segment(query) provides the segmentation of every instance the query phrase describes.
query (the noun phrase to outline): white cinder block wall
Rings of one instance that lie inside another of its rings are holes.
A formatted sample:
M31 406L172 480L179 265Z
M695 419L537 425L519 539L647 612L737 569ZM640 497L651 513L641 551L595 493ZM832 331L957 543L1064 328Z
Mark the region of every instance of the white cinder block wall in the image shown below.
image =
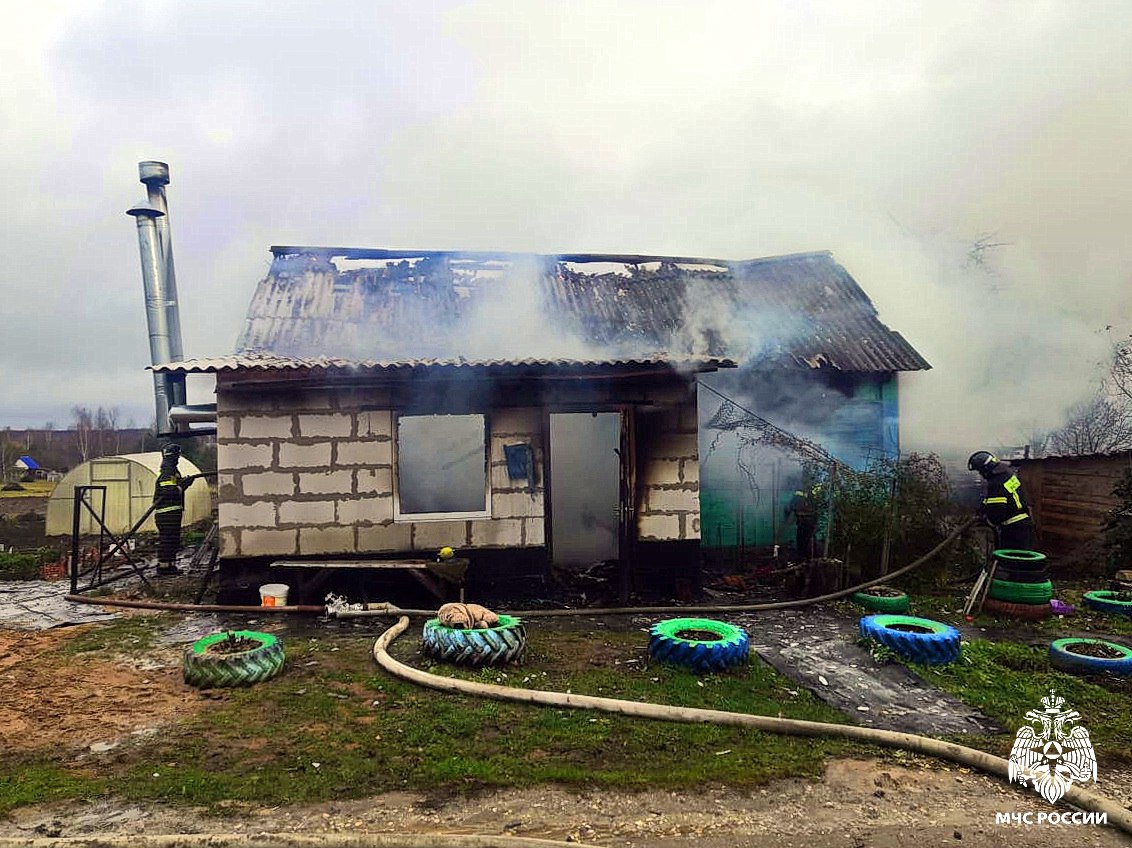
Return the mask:
M218 401L219 513L222 557L384 553L414 551L431 553L441 547L536 547L544 544L544 497L541 411L537 409L499 409L486 416L490 437L491 519L402 522L394 520L393 412L358 408L388 403L388 397L374 391L348 390L275 393L221 392ZM536 485L508 478L503 445L524 442L532 446Z
M489 413L491 518L426 521L394 521L394 412L384 391L350 388L338 390L221 390L218 394L219 515L222 557L349 555L418 551L429 555L446 544L459 548L537 547L545 545L545 478L543 410L536 408L500 408ZM637 522L641 541L699 539L699 489L695 395L684 392L665 409L638 414L638 463ZM503 447L513 443L528 443L532 449L535 482L508 479Z

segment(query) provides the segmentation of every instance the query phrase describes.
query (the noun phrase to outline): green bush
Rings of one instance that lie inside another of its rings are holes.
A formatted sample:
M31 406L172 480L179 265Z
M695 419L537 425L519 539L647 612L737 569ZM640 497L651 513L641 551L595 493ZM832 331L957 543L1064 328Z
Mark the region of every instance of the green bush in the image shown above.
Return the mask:
M16 551L0 553L0 580L27 580L38 579L40 575L40 567L45 564L57 560L59 556L58 552L51 548L41 548L29 551Z
M1108 561L1111 571L1132 568L1132 470L1126 470L1122 479L1113 490L1113 494L1119 501L1119 505L1107 515L1104 527L1104 545L1108 555Z
M830 555L857 565L864 578L879 576L885 536L889 539L888 570L893 571L921 557L950 534L964 516L957 513L949 480L943 464L936 455L912 453L898 460L876 459L863 471L839 469L834 477L811 473L821 484L821 491L828 493L831 485L833 514ZM966 573L982 563L982 551L969 539L963 539L908 577L918 584L937 584L953 571ZM829 497L819 495L819 529L825 529L828 513Z

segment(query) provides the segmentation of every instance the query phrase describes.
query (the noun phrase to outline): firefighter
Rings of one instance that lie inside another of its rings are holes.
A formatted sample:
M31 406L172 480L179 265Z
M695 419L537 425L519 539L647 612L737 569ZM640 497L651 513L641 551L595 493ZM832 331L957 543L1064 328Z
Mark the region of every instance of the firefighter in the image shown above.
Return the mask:
M812 559L814 555L814 542L817 518L816 497L817 489L811 489L808 493L802 490L796 490L784 511L784 515L787 519L793 514L796 524L796 545L798 556L802 559Z
M184 492L199 476L182 477L177 468L181 452L180 446L168 443L162 450L162 460L154 491L155 519L158 531L158 562L157 573L161 575L173 575L179 573L175 563L181 542L181 532L184 507Z
M969 456L968 469L979 473L987 484L978 514L987 523L994 528L996 536L996 548L1003 549L1031 550L1035 543L1034 526L1020 480L1009 465L1000 461L989 451L981 450Z

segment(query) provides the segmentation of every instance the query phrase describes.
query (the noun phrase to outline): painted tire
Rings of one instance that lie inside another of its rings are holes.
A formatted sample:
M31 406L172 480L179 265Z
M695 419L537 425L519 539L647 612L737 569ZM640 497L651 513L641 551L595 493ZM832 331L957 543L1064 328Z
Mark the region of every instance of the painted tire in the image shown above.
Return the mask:
M860 622L860 632L862 636L877 642L892 650L904 659L916 663L928 665L940 665L952 662L958 658L960 653L960 632L953 627L932 620L910 616L882 614L864 617ZM910 632L894 628L902 625L923 628L929 632Z
M747 663L749 659L749 638L747 633L739 627L723 622L709 619L681 618L662 621L651 627L648 649L650 660L685 667L697 673L705 673L722 670ZM678 634L689 631L701 631L712 634L717 638L700 640L682 637Z
M257 642L255 647L242 652L225 654L207 652L211 646L227 638L230 632L215 633L198 640L185 653L183 659L183 673L186 684L202 688L246 686L264 681L278 674L284 666L285 656L282 642L271 634L252 631L234 631L234 636Z
M1096 590L1085 593L1083 597L1085 605L1098 611L1125 616L1132 616L1132 602L1119 600L1116 599L1117 592L1106 590Z
M909 598L907 594L901 593L897 596L875 595L870 593L869 589L851 595L851 600L863 608L874 612L902 614L907 612L909 608Z
M995 571L995 578L1002 581L1026 584L1047 583L1050 579L1049 570L1043 567L1032 571L1021 571L999 565Z
M494 627L475 629L460 629L443 626L436 617L425 621L421 644L421 651L431 657L458 665L468 665L473 667L502 665L520 661L526 649L527 641L525 628L520 619L509 615L500 615L498 624Z
M1039 552L1027 550L1011 549L997 549L991 553L999 564L1012 568L1045 567L1046 563L1046 556Z
M1040 620L1052 616L1052 607L1048 604L1021 604L1002 601L988 597L983 602L982 611L995 616L1011 618L1022 620Z
M1002 580L993 579L988 594L990 598L1011 603L1030 604L1048 604L1054 594L1052 584L1049 580L1039 583L1020 583Z
M1080 638L1066 638L1054 641L1050 646L1050 660L1053 667L1063 671L1088 674L1105 673L1120 675L1132 675L1132 649L1122 645L1098 639ZM1101 645L1120 652L1123 656L1113 659L1092 657L1074 653L1066 649L1075 644L1092 644Z

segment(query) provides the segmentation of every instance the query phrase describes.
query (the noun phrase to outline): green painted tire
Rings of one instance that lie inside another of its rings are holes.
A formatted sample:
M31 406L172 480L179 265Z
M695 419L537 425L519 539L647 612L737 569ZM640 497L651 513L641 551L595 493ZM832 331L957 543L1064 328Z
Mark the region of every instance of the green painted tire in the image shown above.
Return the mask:
M272 634L252 631L226 631L209 635L195 642L185 653L183 659L183 676L187 684L200 688L247 686L269 679L279 673L284 666L285 656L282 642ZM234 653L210 653L209 648L227 638L230 634L256 642L256 646L245 651Z
M872 589L867 589L851 595L851 600L866 610L881 613L903 614L908 612L910 601L908 595L902 592L895 596L871 594ZM875 589L884 587L871 587Z
M749 635L742 629L726 622L700 618L679 618L661 621L651 627L648 649L650 660L688 668L697 673L710 673L745 664L749 661ZM708 639L693 639L683 634L698 632L715 637Z
M527 640L525 628L520 619L509 615L500 615L498 624L492 628L464 629L446 627L435 618L426 621L422 632L421 651L428 656L458 665L483 666L501 665L521 660L526 648Z
M1051 582L1047 580L1039 583L1022 583L993 579L988 594L990 598L1011 603L1037 605L1048 604L1053 596L1053 587Z
M1087 606L1098 611L1125 616L1132 616L1132 602L1117 599L1118 592L1107 590L1096 590L1084 593L1083 600Z
M1011 549L996 549L991 553L995 558L1003 563L1014 566L1029 564L1037 566L1044 565L1046 559L1045 555L1039 552L1029 550Z

